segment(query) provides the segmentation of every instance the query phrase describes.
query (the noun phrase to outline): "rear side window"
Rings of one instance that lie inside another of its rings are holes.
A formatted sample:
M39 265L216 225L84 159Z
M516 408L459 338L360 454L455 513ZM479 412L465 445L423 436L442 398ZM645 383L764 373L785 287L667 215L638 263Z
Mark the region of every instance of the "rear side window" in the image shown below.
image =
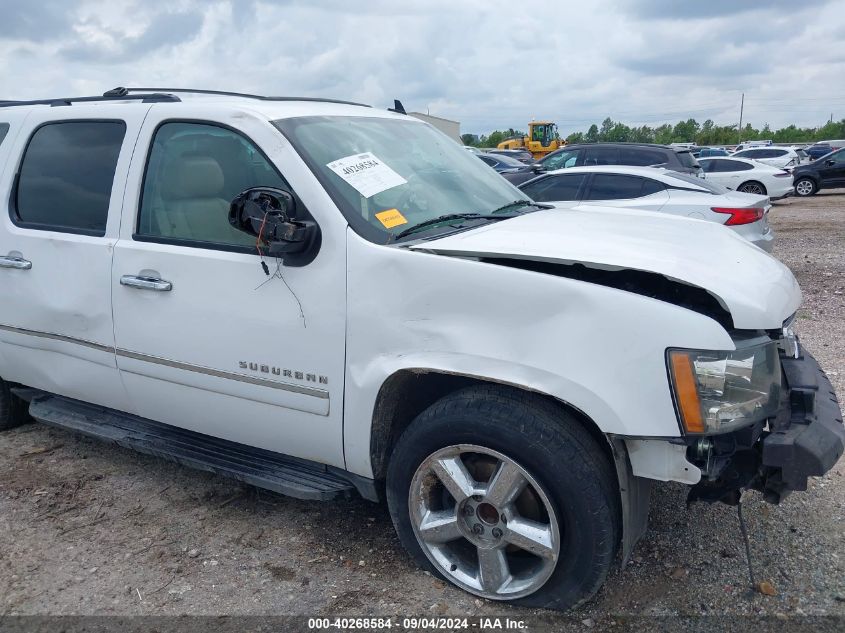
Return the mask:
M127 126L121 121L73 121L47 124L38 128L31 137L22 160L11 211L16 224L30 228L101 236L105 234L109 205L116 167Z
M541 165L548 170L552 170L568 168L575 166L581 150L563 150L563 151L550 155L540 161Z
M715 160L711 161L710 172L728 172L745 171L754 169L753 165L739 161L727 159Z
M597 147L595 148L589 148L585 150L585 156L584 165L592 166L601 165L615 165L619 164L619 150L615 148Z
M7 123L0 123L0 143L1 145L3 141L8 132L9 128L9 124Z
M639 166L652 166L665 165L667 161L666 155L658 151L647 149L624 148L619 150L619 163L624 165Z
M700 166L696 159L691 152L687 151L682 151L680 152L675 152L678 158L683 167L695 169L696 168L700 168Z
M578 193L588 174L561 174L549 176L526 184L520 188L534 200L541 202L566 201L573 201L578 199Z
M627 199L636 198L640 197L645 179L639 177L619 174L595 174L592 181L588 195L585 199L593 201L604 200Z
M666 189L665 185L661 182L649 179L643 179L643 186L640 195L642 197L657 193Z

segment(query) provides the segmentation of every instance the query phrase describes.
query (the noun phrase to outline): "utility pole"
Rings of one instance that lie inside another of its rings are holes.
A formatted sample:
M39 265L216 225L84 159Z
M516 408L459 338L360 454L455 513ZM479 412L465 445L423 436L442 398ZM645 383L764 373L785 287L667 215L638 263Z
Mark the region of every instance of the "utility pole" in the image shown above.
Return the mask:
M742 123L743 119L744 101L744 91L742 94L741 103L740 116L738 130L738 144L742 144Z

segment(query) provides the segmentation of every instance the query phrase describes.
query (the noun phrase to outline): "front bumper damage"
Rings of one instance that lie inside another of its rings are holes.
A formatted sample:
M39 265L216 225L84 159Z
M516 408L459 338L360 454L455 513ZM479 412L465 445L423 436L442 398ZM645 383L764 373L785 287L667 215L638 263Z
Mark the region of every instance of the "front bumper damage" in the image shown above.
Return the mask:
M702 470L702 480L690 489L688 501L721 501L734 505L738 503L742 490L748 488L760 491L766 501L777 504L791 492L807 490L807 477L825 475L845 451L845 428L836 395L828 378L812 355L802 349L797 358L781 355L784 382L778 414L765 422L730 433L709 437L695 442L688 448L688 459Z

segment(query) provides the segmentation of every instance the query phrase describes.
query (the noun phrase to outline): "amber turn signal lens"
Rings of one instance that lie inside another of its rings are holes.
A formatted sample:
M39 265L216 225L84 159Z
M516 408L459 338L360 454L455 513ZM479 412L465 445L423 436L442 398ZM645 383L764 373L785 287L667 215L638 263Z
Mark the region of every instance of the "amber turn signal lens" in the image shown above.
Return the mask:
M701 406L692 359L688 353L681 351L671 351L670 356L670 364L677 401L683 424L688 433L705 433L705 427L701 412Z

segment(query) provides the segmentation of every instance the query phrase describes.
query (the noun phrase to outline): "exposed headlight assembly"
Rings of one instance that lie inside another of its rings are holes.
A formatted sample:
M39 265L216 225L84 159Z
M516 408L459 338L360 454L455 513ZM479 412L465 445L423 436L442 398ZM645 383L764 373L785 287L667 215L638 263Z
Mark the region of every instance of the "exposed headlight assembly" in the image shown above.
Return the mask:
M739 343L736 351L712 351L671 349L667 356L672 387L678 415L687 434L715 434L728 432L773 416L778 409L781 383L781 370L777 342L771 341L761 342L757 339L749 344Z

